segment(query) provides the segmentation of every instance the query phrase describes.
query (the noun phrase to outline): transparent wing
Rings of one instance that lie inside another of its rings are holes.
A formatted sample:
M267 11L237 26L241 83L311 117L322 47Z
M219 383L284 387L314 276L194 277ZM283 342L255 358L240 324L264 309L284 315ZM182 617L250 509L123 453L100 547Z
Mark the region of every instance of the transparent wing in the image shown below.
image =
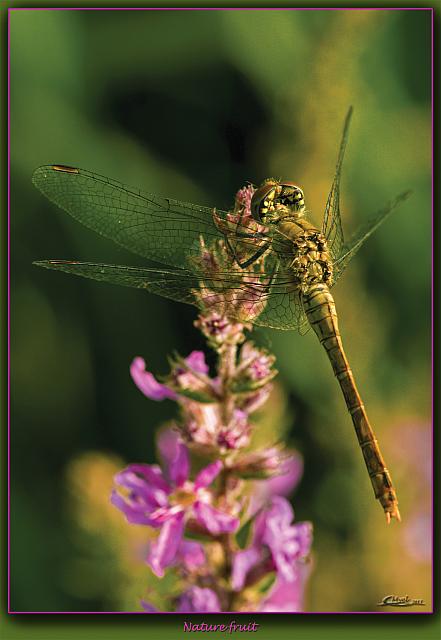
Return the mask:
M297 291L293 291L292 283L282 272L278 272L274 275L269 295L262 311L253 323L259 326L267 326L275 329L288 330L295 330L303 335L309 330L310 326L305 313L301 299Z
M333 283L335 283L342 274L348 264L364 243L376 230L394 209L402 203L411 195L412 191L407 191L400 194L393 200L388 203L385 207L378 211L376 215L366 223L360 227L351 238L349 242L343 245L339 255L333 264L334 272Z
M147 193L86 170L58 165L48 165L37 168L33 175L33 183L45 196L87 227L108 238L134 253L148 259L178 267L188 267L187 257L198 254L200 250L200 235L209 244L214 240L223 239L226 232L213 222L213 209ZM228 212L216 210L216 220L228 229L231 216ZM250 234L249 226L235 223L233 233ZM243 236L240 243L253 245L256 241Z
M325 209L322 230L323 235L327 238L329 250L334 259L338 257L344 244L344 239L340 211L340 184L343 161L349 134L349 129L353 110L350 106L345 120L342 137L337 162L335 174L331 190L328 197Z
M169 270L165 269L161 270L126 266L61 260L45 260L33 262L36 266L72 274L103 282L146 290L177 301L192 304L197 304L192 290L198 287L198 280L195 274L185 270Z
M280 274L261 274L258 278L255 271L239 271L219 272L208 277L204 273L185 269L156 269L60 260L46 260L33 263L38 266L54 270L61 271L104 282L142 289L176 301L192 304L202 309L227 310L230 317L260 325L281 329L294 329L304 332L307 322L300 299L297 295L289 291L290 283L288 279Z

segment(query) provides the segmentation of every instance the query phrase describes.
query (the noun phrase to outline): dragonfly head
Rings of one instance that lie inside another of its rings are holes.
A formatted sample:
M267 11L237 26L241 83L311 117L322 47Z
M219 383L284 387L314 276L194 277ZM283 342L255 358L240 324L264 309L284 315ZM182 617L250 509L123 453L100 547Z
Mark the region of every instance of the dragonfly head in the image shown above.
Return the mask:
M291 182L280 182L273 179L269 179L264 181L260 187L254 192L251 203L251 216L258 222L262 224L274 224L287 217L293 218L298 218L303 217L305 209L303 189Z

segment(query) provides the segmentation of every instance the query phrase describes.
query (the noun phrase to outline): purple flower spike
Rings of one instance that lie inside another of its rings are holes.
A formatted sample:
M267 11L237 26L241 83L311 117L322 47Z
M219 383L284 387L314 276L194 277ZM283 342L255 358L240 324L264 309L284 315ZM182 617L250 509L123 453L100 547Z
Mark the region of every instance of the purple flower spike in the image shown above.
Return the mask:
M196 586L194 586L189 589L181 596L177 610L177 612L194 613L203 613L220 612L221 608L217 594L212 590L208 588L203 588Z
M176 393L164 385L157 381L151 372L146 371L144 358L136 357L133 361L130 368L130 373L133 380L143 394L153 400L160 401L166 399L166 398L174 400L177 398Z
M203 351L191 351L186 358L176 353L169 359L169 372L166 377L152 375L142 357L135 357L129 369L133 381L147 398L157 401L170 399L176 402L179 415L170 427L160 429L157 438L157 453L161 464L131 464L115 475L111 502L122 512L129 523L150 527L154 530L142 546L142 557L159 579L165 576L167 583L155 596L150 588L141 604L146 613L157 613L158 609L183 613L215 613L250 608L255 611L302 611L304 587L310 571L309 555L313 526L308 522L294 523L294 512L286 497L298 482L303 470L301 456L288 450L282 442L267 441L259 445L254 436L256 426L251 417L267 400L273 390L272 380L277 374L274 355L246 338L269 303L267 292L272 282L270 258L265 250L269 226L260 224L255 209L260 207L260 199L253 200L256 189L250 184L237 192L231 211L212 211L212 222L219 233L200 234L191 252L189 267L194 276L189 292L200 313L195 324L217 357L209 366ZM276 181L269 180L260 187L257 195L266 193L271 200ZM235 286L224 287L226 273ZM270 208L279 206L275 199Z

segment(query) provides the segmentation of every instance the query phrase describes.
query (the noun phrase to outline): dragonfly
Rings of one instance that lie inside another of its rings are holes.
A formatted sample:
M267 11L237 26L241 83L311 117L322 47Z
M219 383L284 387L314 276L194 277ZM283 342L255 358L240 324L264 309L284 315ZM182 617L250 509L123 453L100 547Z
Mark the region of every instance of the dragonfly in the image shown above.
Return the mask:
M46 197L88 228L153 263L144 267L61 260L46 260L34 262L38 266L110 283L143 289L173 300L195 305L203 310L223 302L225 311L236 320L262 326L305 333L311 326L323 346L339 384L359 442L375 496L383 508L388 523L394 518L401 521L396 492L360 395L342 343L336 307L331 290L359 249L394 209L408 198L410 191L401 193L382 208L347 241L344 236L340 210L340 183L352 112L350 107L345 120L334 176L320 229L309 220L303 190L294 183L268 179L260 187L247 189L251 201L237 199L233 210L222 211L148 193L84 169L62 165L47 165L36 168L32 182ZM218 259L207 260L210 254Z

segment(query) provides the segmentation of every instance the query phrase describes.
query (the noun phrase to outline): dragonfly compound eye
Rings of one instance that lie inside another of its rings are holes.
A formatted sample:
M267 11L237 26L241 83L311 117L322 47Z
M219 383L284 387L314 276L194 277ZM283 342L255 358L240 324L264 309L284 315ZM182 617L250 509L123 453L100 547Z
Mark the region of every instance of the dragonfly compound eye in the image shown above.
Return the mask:
M286 217L302 217L305 207L303 190L292 182L281 183L273 180L266 180L254 193L251 204L251 212L252 216L257 222L265 224L276 223Z

